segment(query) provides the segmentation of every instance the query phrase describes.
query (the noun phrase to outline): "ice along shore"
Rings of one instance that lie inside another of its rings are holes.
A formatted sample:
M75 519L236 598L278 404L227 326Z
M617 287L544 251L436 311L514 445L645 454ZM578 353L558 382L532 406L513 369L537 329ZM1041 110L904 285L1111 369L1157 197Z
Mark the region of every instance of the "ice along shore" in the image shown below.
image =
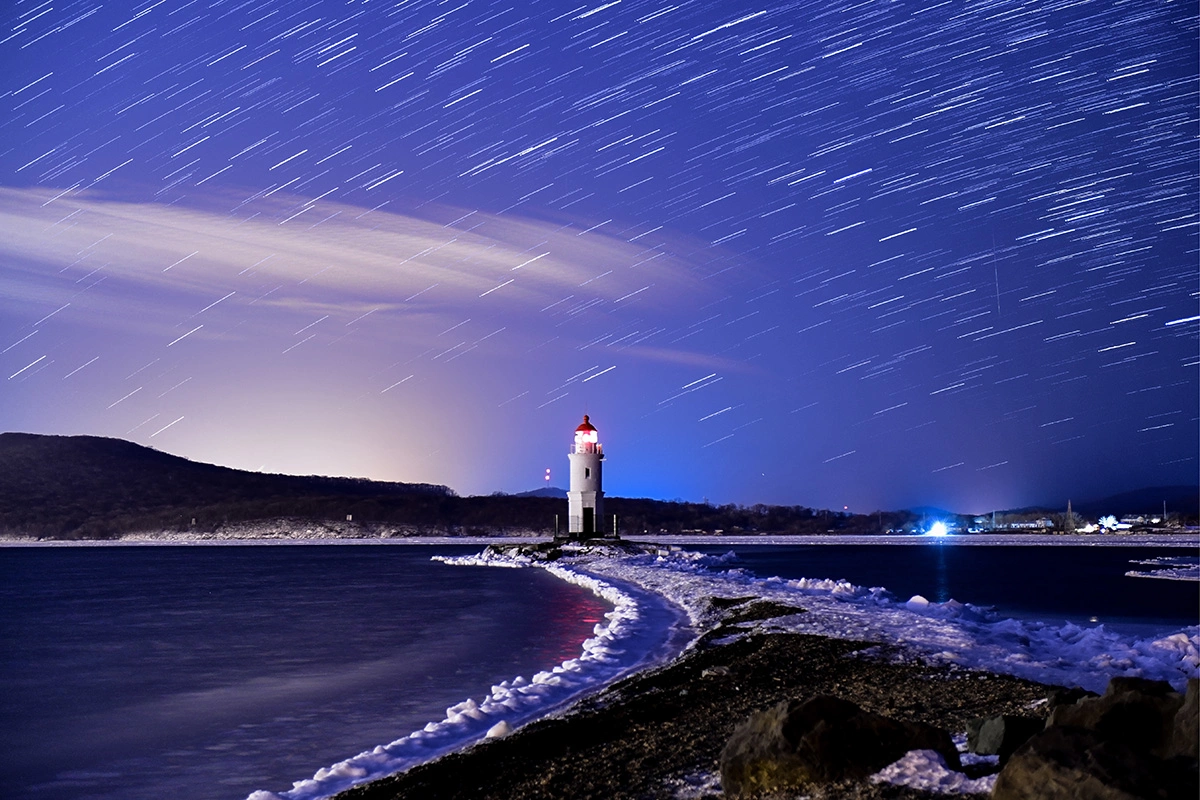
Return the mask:
M648 657L644 627L640 643L619 629L599 630L580 660L516 685L494 687L491 697L449 708L446 719L399 741L422 744L398 763L387 745L326 769L280 796L293 799L327 796L349 784L362 784L345 797L522 796L700 796L714 783L715 754L734 725L750 712L786 696L829 690L885 714L934 720L941 726L960 731L969 717L1013 711L1045 697L1044 683L1102 689L1112 675L1136 675L1169 680L1178 687L1197 670L1200 629L1190 628L1157 640L1134 640L1103 630L1002 620L969 605L897 600L881 590L853 586L843 581L763 579L725 568L715 559L672 547L575 547L546 558L546 549L504 545L458 562L494 566L543 566L574 582L593 581L666 600L686 613L689 633L663 616L650 623L674 630L673 644ZM506 779L486 778L490 794L460 784L467 775L484 774L489 751L529 767L523 788L502 789L517 773L506 767ZM451 737L459 747L490 732L503 733L524 724L519 732L411 769L395 778L376 779L456 748L451 745L428 752L447 728L472 735ZM615 680L617 684L564 712L528 723L565 707L546 686L555 674L563 677L562 697L576 698ZM650 733L661 720L663 691L685 699L671 704L672 735ZM543 729L553 729L552 742L575 742L558 764L553 749L534 744ZM583 765L625 776L604 789ZM966 775L917 778L969 789ZM691 642L680 659L667 664L669 651L688 635ZM654 757L629 759L619 753L627 746ZM540 795L532 787L558 787ZM711 702L700 699L717 687ZM613 618L624 615L618 602Z

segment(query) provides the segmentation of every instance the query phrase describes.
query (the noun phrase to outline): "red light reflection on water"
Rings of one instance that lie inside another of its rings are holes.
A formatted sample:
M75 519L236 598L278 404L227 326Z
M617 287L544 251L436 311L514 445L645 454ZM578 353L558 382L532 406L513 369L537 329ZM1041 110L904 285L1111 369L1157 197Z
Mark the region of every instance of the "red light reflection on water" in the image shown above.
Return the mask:
M546 668L580 656L583 642L595 635L595 625L605 622L604 615L613 608L610 604L585 589L571 584L562 583L549 592L544 621L545 628L541 637L541 645L537 651L539 662L546 664Z

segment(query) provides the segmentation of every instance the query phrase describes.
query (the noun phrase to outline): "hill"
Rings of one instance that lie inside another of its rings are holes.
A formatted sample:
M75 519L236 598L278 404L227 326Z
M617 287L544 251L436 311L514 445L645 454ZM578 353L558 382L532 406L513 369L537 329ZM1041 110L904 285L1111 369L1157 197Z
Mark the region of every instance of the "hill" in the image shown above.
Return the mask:
M566 524L565 490L550 488L522 494L461 497L442 485L385 482L362 479L256 473L200 463L123 440L90 436L52 436L22 433L0 433L0 535L54 539L104 539L144 531L212 532L225 525L280 519L344 522L349 514L356 524L401 534L458 534L549 533ZM910 528L921 521L921 513L910 511L852 514L797 506L723 505L609 496L605 499L606 512L617 517L621 533L769 533L798 535L836 533L870 534ZM1187 487L1172 495L1156 488L1098 502L1095 513L1120 514L1158 511L1165 496L1170 511L1195 519L1196 501L1189 510L1181 501ZM603 524L606 531L612 523L610 515Z
M1169 514L1183 514L1193 518L1200 510L1200 488L1193 486L1166 486L1140 489L1094 500L1073 504L1073 508L1076 512L1091 516L1108 515L1124 516L1129 515L1161 515L1165 502Z
M1194 520L1200 513L1200 486L1160 486L1139 489L1099 498L1072 501L1072 511L1093 519L1108 515L1120 517L1137 515L1160 516L1165 502L1168 514ZM1060 514L1065 511L1065 503L1060 505L1046 504L1001 510L997 510L997 514L1020 515L1049 515Z
M446 486L379 482L362 479L280 475L250 472L195 462L123 440L89 436L50 436L22 433L0 433L0 532L55 538L103 538L130 530L191 528L193 518L201 529L225 522L284 516L341 518L356 511L405 511L405 516L432 521L442 516L442 505L454 495Z
M513 496L520 497L543 497L561 499L567 498L567 490L556 487L545 487L540 489L517 493Z
M446 486L382 482L363 479L264 474L199 463L119 439L88 436L53 436L22 433L0 433L0 535L54 539L104 539L141 531L213 531L224 525L284 518L339 522L352 515L354 523L388 527L403 534L548 533L567 522L563 490L541 490L523 495L460 497ZM618 517L621 532L763 532L805 534L831 532L875 533L881 524L898 525L893 515L853 515L794 506L737 506L607 497L605 510Z

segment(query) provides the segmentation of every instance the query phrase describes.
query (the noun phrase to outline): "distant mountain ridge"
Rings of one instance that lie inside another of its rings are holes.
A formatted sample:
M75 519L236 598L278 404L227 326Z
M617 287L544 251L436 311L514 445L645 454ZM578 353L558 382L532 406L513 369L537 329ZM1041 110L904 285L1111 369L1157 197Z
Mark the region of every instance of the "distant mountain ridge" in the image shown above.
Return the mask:
M513 496L522 497L542 497L564 499L567 497L567 490L556 487L544 487L534 490L518 493Z
M104 539L137 532L182 532L200 535L237 529L243 523L291 521L333 523L347 535L382 536L529 533L546 534L566 527L566 491L549 487L523 494L461 497L443 485L378 482L364 479L264 474L199 463L119 439L90 436L56 436L22 433L0 433L0 535L53 539ZM864 518L820 512L801 507L729 506L610 497L607 505L625 532L756 531L818 533L863 522Z
M120 439L90 436L59 436L5 432L0 435L0 530L47 536L101 537L133 528L175 528L197 519L198 524L270 516L297 516L311 513L332 514L331 506L346 508L366 500L401 499L408 505L434 506L454 494L446 486L379 482L362 479L256 473L197 462Z
M102 539L144 531L211 533L233 524L282 519L338 522L361 527L361 535L548 533L566 524L566 491L553 486L519 494L461 498L445 485L378 482L366 479L265 474L200 463L123 440L92 436L58 436L7 432L0 435L0 535L54 539ZM738 506L609 496L605 504L623 533L772 533L796 535L835 533L873 534L920 522L921 510L854 514L795 506ZM1093 516L1100 514L1160 513L1165 498L1170 512L1196 518L1199 492L1191 487L1168 487L1127 493L1092 503L1074 503L1074 510Z
M1149 487L1096 499L1071 502L1072 511L1090 517L1105 515L1125 516L1130 515L1161 515L1165 501L1168 513L1182 513L1189 516L1196 516L1200 511L1200 487L1178 486ZM995 509L995 514L1060 514L1066 512L1066 500L1061 505L1043 504L1013 508ZM928 505L906 509L912 513L932 518L954 516L973 516L969 514L958 514ZM993 510L988 510L977 515L990 515Z
M1181 513L1193 517L1200 513L1200 487L1178 486L1145 487L1144 488L1095 499L1071 500L1072 511L1088 517L1098 517L1104 515L1126 516L1135 515L1162 515L1164 502L1169 514ZM1007 509L996 509L997 514L1065 513L1066 501L1060 504L1046 504Z
M1072 509L1079 513L1092 516L1112 514L1120 516L1137 514L1146 515L1161 515L1165 501L1168 513L1182 513L1195 516L1200 510L1200 487L1192 486L1165 486L1146 488L1122 493L1099 499L1080 502L1072 502Z

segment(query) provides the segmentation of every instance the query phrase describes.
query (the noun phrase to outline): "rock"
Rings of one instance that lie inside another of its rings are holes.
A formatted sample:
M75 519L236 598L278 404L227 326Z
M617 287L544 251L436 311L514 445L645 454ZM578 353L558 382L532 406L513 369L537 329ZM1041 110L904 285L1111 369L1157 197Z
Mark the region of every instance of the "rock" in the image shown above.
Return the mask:
M1061 705L1075 705L1080 699L1100 697L1096 693L1086 690L1078 686L1067 689L1059 689L1051 692L1047 699L1048 701L1048 708L1051 712L1055 708Z
M1169 757L1184 757L1196 760L1200 759L1200 699L1200 679L1193 678L1188 681L1184 701L1174 719L1174 730L1171 743L1165 754Z
M978 739L980 731L983 725L990 718L980 717L971 719L967 723L966 729L967 735L967 751L972 753L988 755L994 753L982 753L978 748Z
M1103 697L1082 699L1073 705L1059 705L1051 713L1046 726L1076 726L1096 732L1104 739L1122 744L1136 751L1147 752L1160 757L1166 756L1171 749L1175 726L1175 718L1185 700L1164 681L1154 681L1141 678L1118 677L1111 680Z
M1082 697L1072 705L1051 698L1053 707L1044 732L1034 736L1014 753L997 778L993 797L997 800L1017 800L1021 798L1086 798L1098 800L1125 800L1129 798L1185 798L1193 800L1200 792L1196 766L1199 682L1190 680L1186 699L1165 682L1136 678L1113 678L1103 696Z
M731 797L791 787L795 788L846 780L862 780L902 757L911 750L934 750L942 756L951 769L960 769L958 754L947 732L923 723L898 721L866 711L851 702L827 694L804 700L784 701L769 709L757 713L736 729L723 750L720 759L721 782L727 795Z
M1162 798L1166 800L1195 800L1199 789L1194 770L1189 770L1175 761L1164 761L1120 743L1107 740L1097 731L1076 727L1058 725L1050 727L1033 737L1014 753L997 777L992 796L993 800L1138 800L1142 798Z
M1038 717L1013 715L1005 715L995 717L974 719L967 723L968 751L981 755L999 755L1001 765L1005 764L1014 751L1031 737L1044 729L1046 720Z

